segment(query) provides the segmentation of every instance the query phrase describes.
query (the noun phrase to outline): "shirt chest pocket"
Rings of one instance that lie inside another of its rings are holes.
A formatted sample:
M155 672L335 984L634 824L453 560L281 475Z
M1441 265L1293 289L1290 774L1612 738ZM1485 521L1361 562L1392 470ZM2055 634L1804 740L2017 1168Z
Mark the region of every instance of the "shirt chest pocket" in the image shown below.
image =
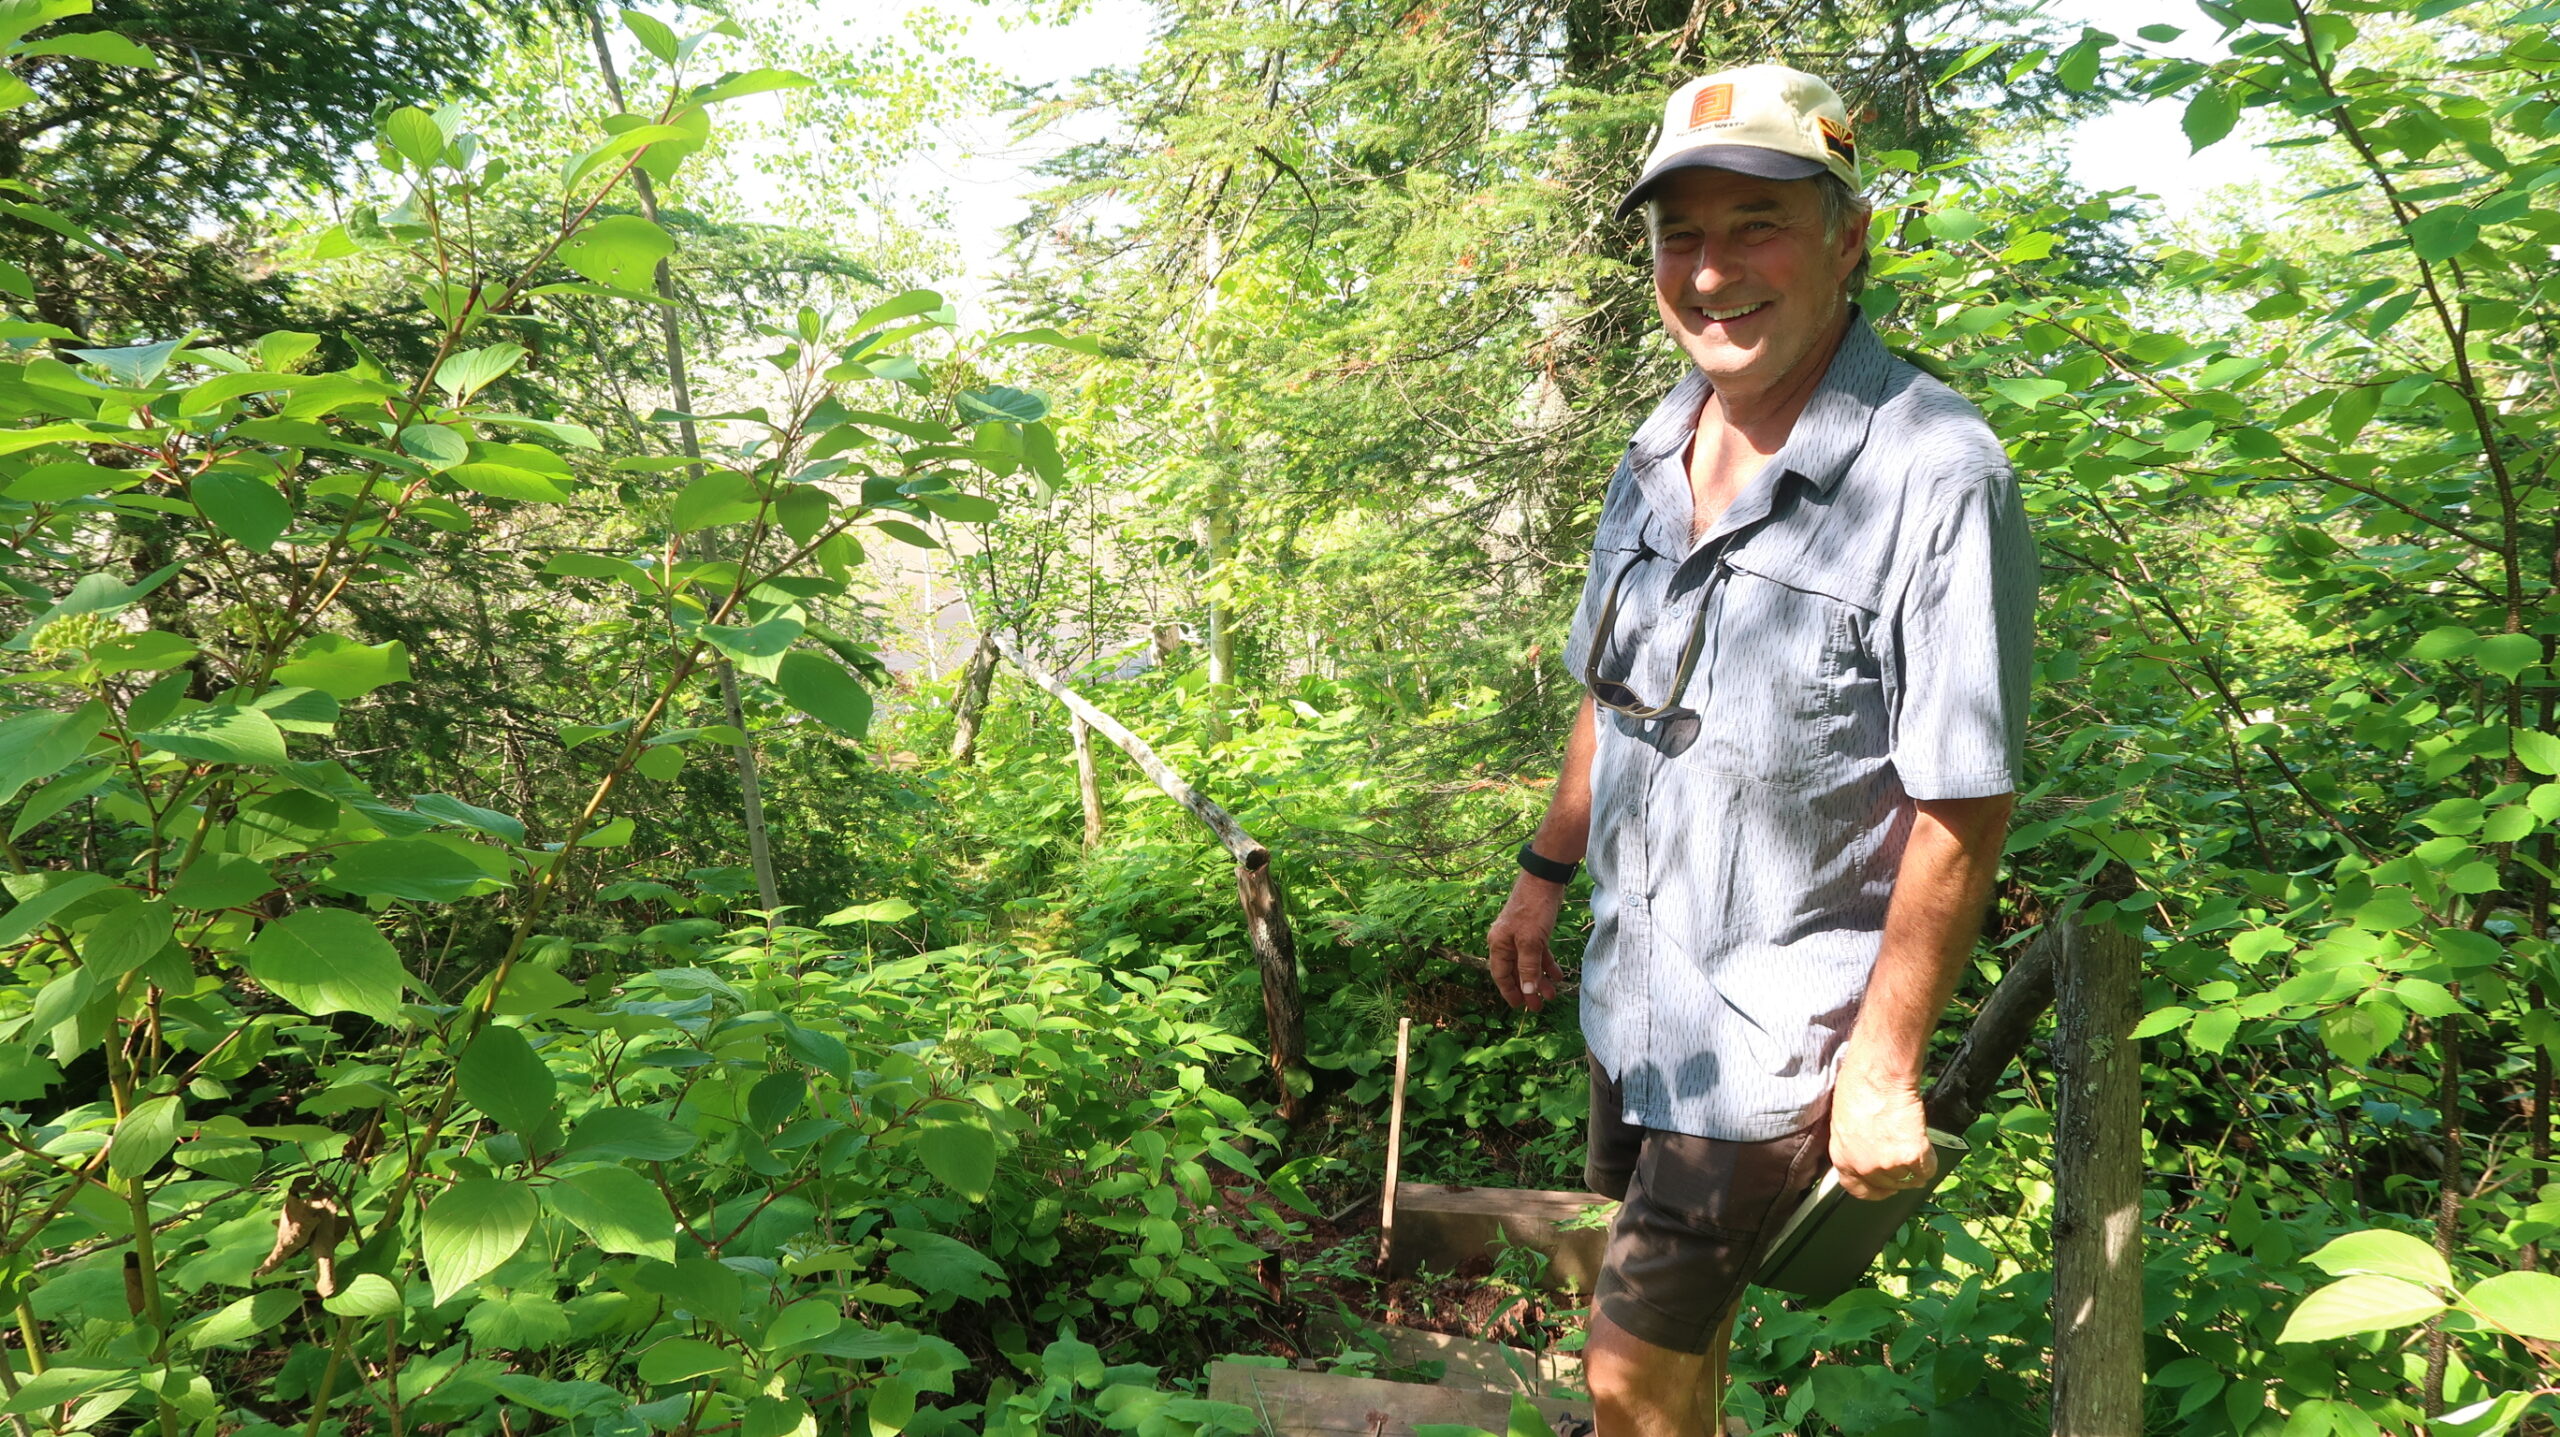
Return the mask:
M1879 666L1874 656L1875 611L1860 603L1853 585L1829 581L1794 566L1756 562L1747 552L1726 556L1711 583L1698 670L1686 690L1686 704L1696 715L1697 733L1678 758L1690 767L1788 789L1822 786L1858 760L1880 757L1885 750L1885 712Z

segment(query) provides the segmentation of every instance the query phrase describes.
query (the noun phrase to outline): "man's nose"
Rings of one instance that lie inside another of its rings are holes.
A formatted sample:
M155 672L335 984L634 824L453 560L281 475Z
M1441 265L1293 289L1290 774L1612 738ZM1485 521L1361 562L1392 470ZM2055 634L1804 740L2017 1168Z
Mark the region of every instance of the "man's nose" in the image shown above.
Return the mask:
M1738 246L1708 238L1699 245L1688 277L1691 290L1701 295L1712 295L1734 280L1740 274Z

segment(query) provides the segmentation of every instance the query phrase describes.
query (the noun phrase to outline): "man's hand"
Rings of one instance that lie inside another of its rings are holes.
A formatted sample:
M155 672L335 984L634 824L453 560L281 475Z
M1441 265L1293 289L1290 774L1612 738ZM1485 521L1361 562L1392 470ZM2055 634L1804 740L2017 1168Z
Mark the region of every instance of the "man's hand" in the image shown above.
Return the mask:
M1925 1184L1936 1171L1919 1086L1930 1034L1947 1005L1963 963L1976 941L2013 798L2005 794L1985 798L1922 800L1900 864L1876 962L1856 1024L1842 1052L1833 1103L1831 1156L1844 1188L1857 1198L1874 1201Z
M1856 1198L1873 1202L1925 1184L1936 1174L1937 1160L1927 1135L1925 1112L1918 1087L1844 1073L1833 1095L1829 1154L1844 1189Z
M1488 963L1498 991L1509 1006L1537 1011L1560 990L1563 977L1548 947L1565 894L1565 887L1524 872L1516 878L1511 894L1487 934Z

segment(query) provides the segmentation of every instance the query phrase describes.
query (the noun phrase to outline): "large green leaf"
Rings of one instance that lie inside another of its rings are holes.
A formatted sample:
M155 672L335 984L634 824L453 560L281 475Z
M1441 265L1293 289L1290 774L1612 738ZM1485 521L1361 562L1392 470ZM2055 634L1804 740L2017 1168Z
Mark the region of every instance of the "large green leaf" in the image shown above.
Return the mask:
M677 495L670 510L670 525L680 533L753 520L760 508L757 490L748 476L727 470L712 470L689 482Z
M775 664L801 636L805 629L802 619L794 613L780 613L748 627L703 626L700 632L705 642L742 667L765 677L774 672Z
M145 751L163 751L192 762L272 767L285 763L287 756L281 730L267 713L254 709L242 709L226 703L200 706L135 737Z
M661 1117L633 1109L614 1107L598 1109L579 1119L572 1128L563 1153L564 1158L605 1158L650 1161L670 1161L682 1157L693 1149L698 1141L691 1131Z
M442 823L476 830L515 844L525 843L527 835L523 823L512 816L471 804L444 794L413 795L412 803L415 813Z
M2508 1271L2485 1279L2462 1295L2462 1304L2498 1329L2522 1337L2560 1343L2560 1276L2540 1272Z
M457 1063L458 1084L464 1098L501 1126L525 1140L529 1151L538 1153L547 1148L556 1130L557 1078L519 1029L493 1024L483 1029L463 1051Z
M445 472L466 461L469 455L469 441L454 425L419 423L403 427L396 439L398 447L433 472Z
M2446 1305L2426 1289L2394 1277L2360 1273L2314 1291L2295 1309L2277 1340L2284 1342L2312 1342L2412 1325L2442 1312Z
M1053 327L1037 327L998 335L988 342L991 347L1005 347L1019 345L1032 345L1062 349L1099 357L1105 353L1099 341L1090 336L1066 334Z
M1007 386L994 387L964 392L957 397L956 406L962 418L973 424L1003 421L1027 424L1044 420L1050 410L1045 397L1035 392Z
M139 580L129 582L110 572L91 573L77 580L63 598L40 613L0 648L23 652L47 624L60 618L89 613L116 613L147 596L179 572L180 564L168 564Z
M110 676L134 672L160 672L180 666L200 652L196 645L176 635L156 630L125 633L90 645L89 656L101 674Z
M212 910L242 907L274 891L278 884L266 865L245 856L207 853L199 855L178 877L167 893L170 902L181 908Z
M917 1408L917 1388L911 1380L895 1373L877 1378L871 1386L866 1403L867 1429L871 1437L895 1437L914 1419Z
M124 35L109 31L90 31L74 34L53 36L18 47L15 53L19 56L58 55L86 59L102 64L143 69L161 69L159 59L146 47Z
M51 1365L46 1371L26 1377L0 1411L13 1415L35 1414L94 1394L133 1389L143 1371L138 1364L127 1364L112 1368L89 1368L66 1364Z
M805 650L796 650L782 656L774 679L790 705L857 740L865 738L874 707L870 693L855 676L831 660Z
M163 372L179 350L195 336L193 330L170 341L111 348L68 349L64 351L107 370L118 383L137 388L151 384ZM23 211L35 207L11 205L8 212L31 218Z
M2411 1235L2386 1229L2374 1229L2342 1235L2315 1252L2306 1260L2334 1277L2363 1273L2386 1275L2438 1289L2451 1288L2452 1276L2444 1259L2427 1243Z
M0 946L15 943L75 903L111 886L111 880L97 873L78 873L67 876L0 914Z
M575 497L577 491L571 483L556 475L512 464L476 461L454 466L445 472L446 477L464 488L489 497L536 503L561 503Z
M673 1262L675 1219L662 1191L642 1174L623 1167L597 1167L570 1174L543 1191L554 1212L578 1228L605 1251L632 1254Z
M364 1272L355 1277L323 1302L324 1309L334 1315L363 1318L387 1316L403 1308L403 1296L398 1286L383 1276Z
M151 959L170 941L174 933L174 917L167 901L125 902L107 910L80 940L81 961L95 979L107 984Z
M562 420L548 420L524 416L480 412L471 416L481 425L515 429L540 435L555 442L592 451L601 451L602 443L595 431L584 425Z
M947 303L943 295L931 290L917 289L904 292L859 314L847 328L849 332L859 335L885 324L943 309Z
M2368 1001L2334 1009L2322 1016L2319 1027L2322 1040L2341 1060L2358 1066L2372 1060L2399 1037L2407 1019L2403 1010L2387 1002Z
M2446 205L2428 211L2409 224L2408 232L2412 248L2421 259L2439 262L2457 257L2480 239L2479 221L2466 209L2458 205Z
M1106 1366L1099 1350L1089 1343L1068 1335L1052 1342L1042 1351L1040 1373L1045 1378L1072 1384L1089 1390L1101 1387L1106 1379Z
M2209 83L2194 94L2183 112L2181 125L2194 153L2212 145L2229 135L2237 121L2239 109L2236 93L2230 87Z
M277 667L273 678L279 683L320 690L343 702L349 702L388 684L410 681L409 657L405 645L397 639L370 646L335 634L321 634L304 641L291 660Z
M793 1302L777 1313L764 1332L763 1346L767 1352L779 1352L793 1345L825 1336L842 1325L842 1313L836 1301L813 1298Z
M358 1012L390 1025L398 1023L402 990L413 981L401 966L396 952L366 916L343 909L304 908L266 925L241 955L251 977L299 1011L315 1016L336 1012Z
M530 1188L495 1177L477 1176L458 1181L427 1206L422 1216L422 1251L435 1302L439 1305L507 1260L520 1248L540 1215L541 1201Z
M290 525L293 516L290 504L275 486L245 473L218 469L197 476L188 486L189 497L214 527L246 549L262 553L269 551Z
M384 147L422 169L431 165L441 156L445 146L445 135L432 114L416 106L405 106L394 110L382 119L379 140Z
M62 503L104 491L131 487L142 480L144 471L115 469L80 461L63 461L34 465L7 483L5 497L24 503Z
M816 82L808 76L792 71L769 68L727 74L696 89L688 98L689 104L706 105L753 94L813 86Z
M236 1346L283 1321L302 1306L305 1294L293 1288L271 1288L237 1299L179 1334L188 1345L198 1348Z
M595 221L562 245L558 252L562 261L583 276L598 283L625 290L646 290L653 285L656 262L674 253L675 245L662 228L636 215L611 215Z
M654 1385L668 1385L687 1382L737 1368L739 1355L727 1348L693 1338L673 1337L661 1341L641 1357L637 1370L643 1380Z
M991 1189L996 1166L997 1146L993 1132L981 1121L936 1121L923 1124L916 1141L926 1169L945 1185L973 1201L983 1201Z
M116 1178L130 1180L147 1175L175 1146L184 1111L179 1096L170 1094L147 1099L131 1108L116 1124L108 1157L108 1171Z
M891 1270L921 1290L945 1292L966 1300L982 1300L997 1293L1002 1270L965 1242L931 1231L891 1227L881 1234L899 1247L885 1259Z
M2560 737L2534 729L2518 729L2513 732L2512 741L2515 754L2520 763L2529 770L2546 776L2560 774Z
M12 799L28 784L50 778L80 757L109 716L103 703L92 700L67 713L39 710L14 716L0 724L0 804Z
M383 839L342 850L333 859L323 879L329 885L366 897L383 897L433 903L450 902L465 896L489 875L462 854L438 842L416 838Z
M511 343L499 343L451 355L438 366L434 378L437 385L458 402L466 400L513 369L527 354L522 346Z
M674 31L662 21L635 9L624 9L620 17L624 26L640 43L643 49L657 59L672 65L677 61L679 40Z

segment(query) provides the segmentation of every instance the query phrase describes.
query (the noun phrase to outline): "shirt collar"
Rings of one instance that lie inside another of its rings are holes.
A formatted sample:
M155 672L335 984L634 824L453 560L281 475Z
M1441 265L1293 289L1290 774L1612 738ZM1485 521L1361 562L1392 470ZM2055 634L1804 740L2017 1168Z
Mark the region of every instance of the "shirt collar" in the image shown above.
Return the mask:
M1795 422L1789 439L1763 472L1772 475L1791 471L1825 494L1833 488L1865 444L1873 411L1881 401L1893 361L1861 313L1852 305L1848 327L1815 394ZM1698 414L1711 388L1705 376L1693 366L1636 431L1629 449L1641 469L1679 458L1694 435Z

